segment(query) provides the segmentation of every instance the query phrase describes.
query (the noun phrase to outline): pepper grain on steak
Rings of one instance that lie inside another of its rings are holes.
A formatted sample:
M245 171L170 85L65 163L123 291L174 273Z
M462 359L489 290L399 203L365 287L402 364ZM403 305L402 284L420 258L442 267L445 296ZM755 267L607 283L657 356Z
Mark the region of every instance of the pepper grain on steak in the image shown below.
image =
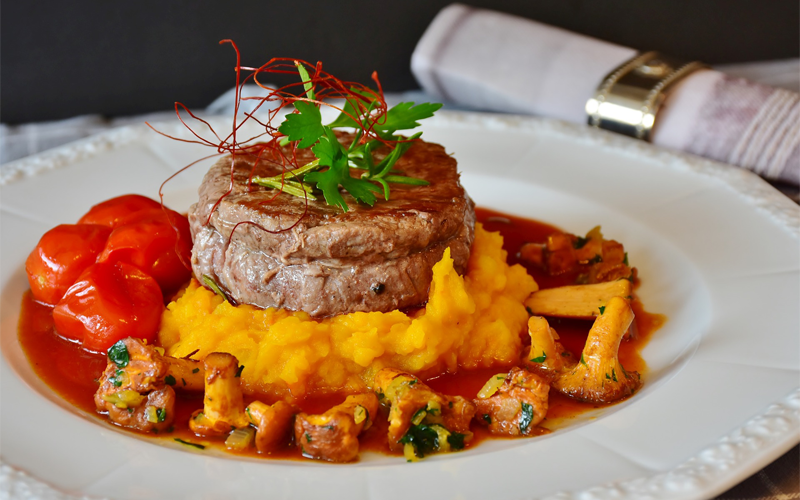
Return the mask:
M456 161L439 145L418 140L394 166L405 175L428 180L428 186L391 185L390 201L379 198L373 207L358 203L346 192L342 193L350 210L345 213L321 200L307 200L256 185L247 186L255 161L255 156L237 156L233 174L234 184L231 194L223 198L208 220L212 208L230 188L231 157L223 158L211 167L199 189L199 201L190 208L189 216L194 244L192 262L195 277L210 276L240 303L305 311L316 317L361 311L386 311L415 305L426 302L434 265L449 246L456 270L464 272L474 234L474 205L460 184ZM255 167L255 175L270 176L281 174L281 165L263 157ZM309 149L297 151L297 165L303 165L315 159ZM292 226L299 221L291 230L272 233L251 224L240 224L231 236L232 229L241 222L252 222L272 232ZM352 134L337 134L345 145L352 140ZM380 160L389 150L376 152L376 161ZM352 176L359 176L362 171L352 169Z

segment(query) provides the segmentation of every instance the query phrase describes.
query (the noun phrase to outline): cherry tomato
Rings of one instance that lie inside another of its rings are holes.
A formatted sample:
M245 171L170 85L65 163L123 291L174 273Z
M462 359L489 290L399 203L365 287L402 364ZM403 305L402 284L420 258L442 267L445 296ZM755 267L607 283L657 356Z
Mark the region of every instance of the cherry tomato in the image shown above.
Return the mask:
M64 337L82 341L84 347L88 349L103 352L119 340L129 337L144 339L150 342L155 340L164 305L161 291L156 281L137 268L124 262L102 262L90 266L82 273L53 310L53 318L57 332Z
M56 227L45 233L26 261L26 270L33 295L36 300L50 304L55 304L63 297L67 290L87 267L95 263L98 256L103 250L112 229L103 226L91 224L68 225L64 224Z
M160 203L144 196L129 194L110 199L93 206L85 215L80 218L77 224L98 224L113 228L117 226L120 220L125 218L136 212L161 208Z
M171 210L159 209L138 212L120 220L118 226L111 232L104 250L97 260L101 262L125 262L133 265L154 278L158 282L165 294L176 290L190 278L191 240L188 220L183 216Z

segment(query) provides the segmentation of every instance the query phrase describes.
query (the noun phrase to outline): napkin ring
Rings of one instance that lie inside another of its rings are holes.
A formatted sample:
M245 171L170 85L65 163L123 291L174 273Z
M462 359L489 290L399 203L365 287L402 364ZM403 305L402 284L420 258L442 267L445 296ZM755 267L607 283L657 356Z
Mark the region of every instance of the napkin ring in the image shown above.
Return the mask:
M685 61L661 54L655 51L650 51L636 56L618 67L605 77L585 106L589 125L620 133L649 142L657 114L665 98L667 90L676 82L706 65L697 61Z

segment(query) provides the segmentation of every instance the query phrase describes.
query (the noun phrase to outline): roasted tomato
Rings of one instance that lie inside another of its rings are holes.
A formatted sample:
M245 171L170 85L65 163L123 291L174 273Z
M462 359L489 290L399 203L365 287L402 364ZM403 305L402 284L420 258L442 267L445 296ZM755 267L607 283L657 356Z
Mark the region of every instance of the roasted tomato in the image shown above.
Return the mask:
M117 226L121 220L126 218L137 212L161 208L160 203L141 195L129 194L110 199L93 206L78 222L80 224L98 224L113 228Z
M26 270L33 295L36 300L50 304L56 304L85 269L95 263L98 256L103 250L111 230L103 226L91 224L69 225L64 224L56 227L45 233L26 261Z
M191 238L188 220L183 216L169 209L163 211L160 207L157 209L139 212L119 221L119 225L113 230L102 253L98 259L99 262L124 262L134 265L155 279L166 294L176 290L190 279Z
M54 308L53 317L56 329L61 336L82 341L84 348L104 352L119 340L129 337L139 338L151 342L155 340L164 305L160 288L154 279L135 267L123 262L101 262L88 267L80 276Z

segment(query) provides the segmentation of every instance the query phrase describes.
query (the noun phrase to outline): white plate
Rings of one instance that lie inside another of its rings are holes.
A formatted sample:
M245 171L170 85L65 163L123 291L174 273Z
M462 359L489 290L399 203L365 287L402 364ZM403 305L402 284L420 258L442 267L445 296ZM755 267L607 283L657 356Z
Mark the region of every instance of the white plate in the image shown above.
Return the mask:
M424 125L426 140L442 143L457 156L466 188L480 206L539 219L580 234L600 223L606 235L623 242L644 281L640 293L647 308L670 318L642 353L650 368L643 391L627 402L589 416L544 438L489 441L463 453L428 458L413 465L400 459L366 454L359 464L342 466L292 462L239 460L209 452L194 452L133 437L78 411L64 402L35 377L17 342L16 329L21 295L27 286L22 263L41 235L57 223L73 222L95 202L132 191L154 196L163 178L209 151L165 139L140 126L121 129L5 166L2 172L2 233L0 345L2 467L0 477L5 492L46 491L33 477L71 494L124 498L399 498L573 498L703 498L725 490L773 460L800 440L800 359L799 208L748 172L587 128L536 119L493 115L442 113ZM174 208L185 211L207 166L201 165L168 183L166 202ZM173 123L162 127L172 134L182 133ZM213 122L224 131L228 121ZM51 491L52 498L69 498Z

